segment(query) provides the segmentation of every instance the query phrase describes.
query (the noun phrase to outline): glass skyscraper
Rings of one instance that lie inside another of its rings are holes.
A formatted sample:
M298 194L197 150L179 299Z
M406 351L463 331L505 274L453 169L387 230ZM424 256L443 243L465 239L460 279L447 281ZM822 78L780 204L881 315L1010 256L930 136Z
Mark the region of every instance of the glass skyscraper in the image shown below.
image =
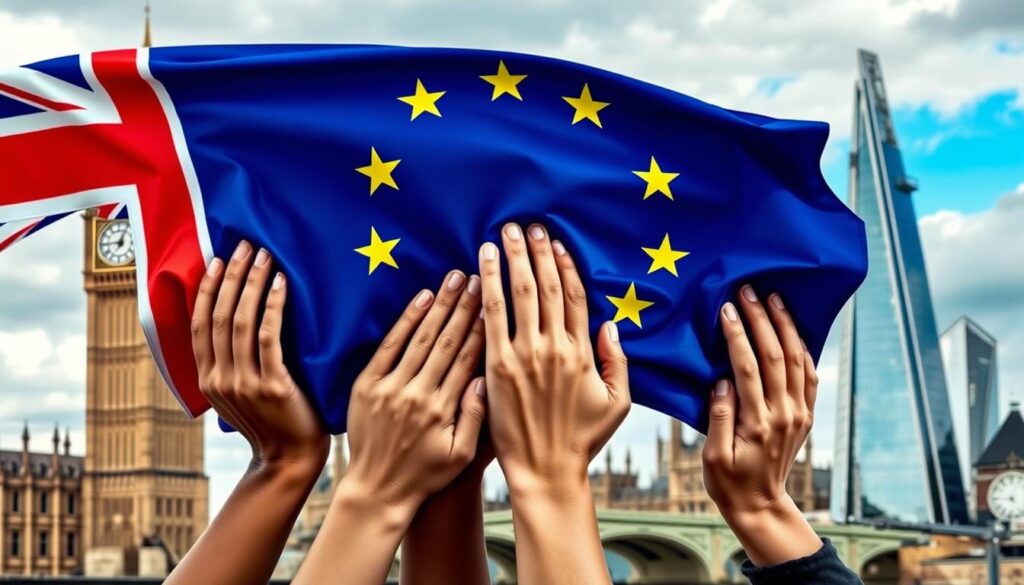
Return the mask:
M950 398L953 409L954 426L957 439L962 475L966 484L970 486L971 468L1000 426L997 374L997 341L976 323L965 316L953 323L941 336L940 344Z
M854 92L854 112L849 171L849 206L866 222L869 265L867 278L844 312L832 492L832 513L837 520L864 520L881 517L914 522L963 523L969 518L926 269L911 195L916 189L916 182L905 174L878 57L862 50L858 54L859 73Z

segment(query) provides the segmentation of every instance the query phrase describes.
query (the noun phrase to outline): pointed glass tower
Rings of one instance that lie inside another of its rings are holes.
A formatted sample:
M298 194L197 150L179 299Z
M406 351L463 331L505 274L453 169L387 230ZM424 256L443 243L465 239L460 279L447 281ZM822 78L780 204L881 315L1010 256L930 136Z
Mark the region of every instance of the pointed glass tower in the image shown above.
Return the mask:
M875 54L860 50L851 141L849 206L865 221L868 239L869 273L844 315L831 509L837 520L887 518L919 522L966 523L967 510L930 292L911 193L916 190L916 181L906 175L891 119L879 61Z

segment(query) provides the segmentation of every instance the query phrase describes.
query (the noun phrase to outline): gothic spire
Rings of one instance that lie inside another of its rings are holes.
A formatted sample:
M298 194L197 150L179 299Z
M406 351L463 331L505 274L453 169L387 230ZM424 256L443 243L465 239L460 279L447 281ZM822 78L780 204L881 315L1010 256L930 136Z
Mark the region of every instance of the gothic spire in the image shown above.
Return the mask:
M142 46L147 48L152 46L151 37L150 14L150 6L148 0L144 8L145 13L144 34Z
M64 455L66 456L70 455L70 448L71 444L70 437L70 429L66 427L63 446L64 448Z

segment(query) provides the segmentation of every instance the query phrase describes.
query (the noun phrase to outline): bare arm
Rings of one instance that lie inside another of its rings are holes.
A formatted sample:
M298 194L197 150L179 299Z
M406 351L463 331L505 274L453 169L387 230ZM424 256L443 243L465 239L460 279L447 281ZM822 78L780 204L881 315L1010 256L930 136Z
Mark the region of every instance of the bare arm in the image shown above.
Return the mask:
M476 458L460 475L447 486L426 500L417 511L401 545L401 585L490 585L490 577L484 538L482 482L484 471L494 457L485 428L481 434Z
M551 242L543 226L532 225L525 235L518 225L506 225L502 232L509 272L515 321L515 338L509 336L498 249L494 244L484 244L480 252L487 339L486 369L491 432L498 458L509 484L516 535L517 569L521 583L566 585L610 583L601 545L587 475L587 465L626 416L630 405L626 359L618 340L618 330L612 322L602 327L596 344L603 368L598 372L590 339L585 292L571 257L560 243Z
M348 416L348 435L352 459L318 535L293 582L297 585L334 583L379 585L385 578L400 541L423 501L454 480L474 458L485 411L484 380L471 378L483 346L479 287L474 279L471 287L461 272L451 272L436 296L424 290L411 302L353 387Z
M202 282L193 320L193 345L200 377L200 388L215 410L251 444L252 462L217 517L167 579L167 584L182 585L202 582L245 585L268 581L299 512L326 459L329 441L307 401L284 367L279 339L286 288L285 278L278 273L268 294L262 324L257 324L258 312L271 271L270 256L261 250L254 261L253 248L243 241L226 268L218 258L212 262Z

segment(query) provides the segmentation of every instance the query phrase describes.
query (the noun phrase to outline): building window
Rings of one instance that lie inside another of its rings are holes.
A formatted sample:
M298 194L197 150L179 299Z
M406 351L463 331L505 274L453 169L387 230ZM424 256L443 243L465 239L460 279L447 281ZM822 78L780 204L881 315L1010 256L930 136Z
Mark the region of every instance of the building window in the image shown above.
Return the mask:
M77 541L76 543L76 533L72 532L68 532L66 535L65 546L65 556L71 558L76 556Z
M11 493L11 512L17 513L21 511L21 490L13 490Z
M46 530L40 530L38 534L38 556L43 557L49 556L49 532Z
M68 493L66 497L66 509L68 515L76 515L76 497L74 493Z
M39 493L39 513L44 514L49 513L49 493L44 491Z
M192 502L191 500L187 500L185 501L186 511L186 516L190 518L191 518L193 513Z
M157 497L155 500L155 514L160 517L163 513L163 502L162 498Z
M179 517L182 516L182 500L180 499L175 499L175 516Z
M15 529L11 531L10 536L10 553L12 557L17 557L21 556L21 535L20 530Z

